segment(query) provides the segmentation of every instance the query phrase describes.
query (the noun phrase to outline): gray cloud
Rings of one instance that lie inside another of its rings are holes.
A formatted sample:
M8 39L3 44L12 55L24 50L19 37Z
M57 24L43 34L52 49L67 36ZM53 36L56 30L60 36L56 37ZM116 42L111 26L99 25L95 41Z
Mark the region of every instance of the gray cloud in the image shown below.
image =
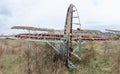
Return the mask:
M0 15L9 16L13 15L12 14L10 10L8 10L10 9L5 6L0 6Z
M11 16L12 15L10 10L9 5L7 2L8 1L2 0L0 0L0 15L7 16Z
M120 28L119 21L120 17L119 15L120 11L119 6L120 8L119 1L120 0L58 0L60 1L56 0L0 0L0 24L2 24L2 27L3 25L5 30L5 28L7 29L11 27L12 26L18 25L23 26L31 26L49 28L56 28L63 29L64 25L67 8L71 2L72 3L75 4L78 10L80 15L80 19L82 26L83 30L84 28L93 29L101 29L102 31L103 27L101 26L108 27L109 24L111 24L111 29L113 24L117 24L119 26L115 26L114 28L116 27ZM0 27L1 31L4 29ZM106 25L103 25L104 24Z

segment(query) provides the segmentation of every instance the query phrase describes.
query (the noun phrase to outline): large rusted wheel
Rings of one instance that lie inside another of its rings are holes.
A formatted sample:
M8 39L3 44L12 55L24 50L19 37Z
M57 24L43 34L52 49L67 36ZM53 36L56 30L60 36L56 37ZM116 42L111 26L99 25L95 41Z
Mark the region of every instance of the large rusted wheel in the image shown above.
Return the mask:
M74 25L77 25L77 29L80 29L81 24L80 26L80 20L77 9L76 8L73 4L70 4L70 5L67 11L65 25L64 30L64 34L67 35L69 35L69 43L70 41L69 46L72 47L72 40L73 30L75 30L76 26Z
M76 26L74 28L74 25L77 25L77 30L79 27L79 30L81 25L80 24L80 20L77 9L76 8L73 4L70 4L70 5L67 11L65 24L64 31L64 35L67 36L67 40L66 38L67 42L66 44L67 50L67 54L66 65L68 65L68 60L70 60L71 56L71 52L73 51L72 42L73 38L72 40L73 32L75 30Z

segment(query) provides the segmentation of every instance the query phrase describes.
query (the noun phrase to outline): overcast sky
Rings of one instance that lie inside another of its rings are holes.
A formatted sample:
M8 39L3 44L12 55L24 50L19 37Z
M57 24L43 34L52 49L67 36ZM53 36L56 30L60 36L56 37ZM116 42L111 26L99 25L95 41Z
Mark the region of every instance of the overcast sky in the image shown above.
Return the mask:
M0 0L0 34L16 33L14 32L16 31L10 30L10 27L15 26L31 26L45 28L62 29L64 28L65 18L67 9L70 3L73 3L77 8L79 12L80 20L82 27L80 28L85 29L95 29L104 31L102 30L106 29L113 29L120 30L120 0Z

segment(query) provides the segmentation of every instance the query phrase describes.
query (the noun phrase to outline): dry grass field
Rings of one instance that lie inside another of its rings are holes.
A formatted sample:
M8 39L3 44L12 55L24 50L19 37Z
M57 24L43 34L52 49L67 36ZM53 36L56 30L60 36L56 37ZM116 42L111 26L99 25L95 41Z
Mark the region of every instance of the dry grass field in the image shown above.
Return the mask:
M45 43L35 42L22 41L18 40L14 40L0 39L0 74L71 74L71 71L65 67L63 63L60 60L54 61L54 58L55 54L52 48ZM120 74L120 41L118 40L116 41L98 42L86 42L82 45L81 56L82 60L80 61L79 61L75 59L73 60L75 64L76 68L76 74Z

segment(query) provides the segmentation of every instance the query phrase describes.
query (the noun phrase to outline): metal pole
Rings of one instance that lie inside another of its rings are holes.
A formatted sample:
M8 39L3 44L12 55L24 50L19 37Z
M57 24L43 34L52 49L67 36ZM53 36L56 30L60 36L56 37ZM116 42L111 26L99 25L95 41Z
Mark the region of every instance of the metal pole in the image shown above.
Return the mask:
M80 37L78 45L78 56L81 57L81 50L82 44L81 46L82 41Z
M69 55L69 35L67 34L65 35L66 39L66 45L65 43L66 47L66 52L67 50L66 55L67 53L66 58L66 66L68 67Z

